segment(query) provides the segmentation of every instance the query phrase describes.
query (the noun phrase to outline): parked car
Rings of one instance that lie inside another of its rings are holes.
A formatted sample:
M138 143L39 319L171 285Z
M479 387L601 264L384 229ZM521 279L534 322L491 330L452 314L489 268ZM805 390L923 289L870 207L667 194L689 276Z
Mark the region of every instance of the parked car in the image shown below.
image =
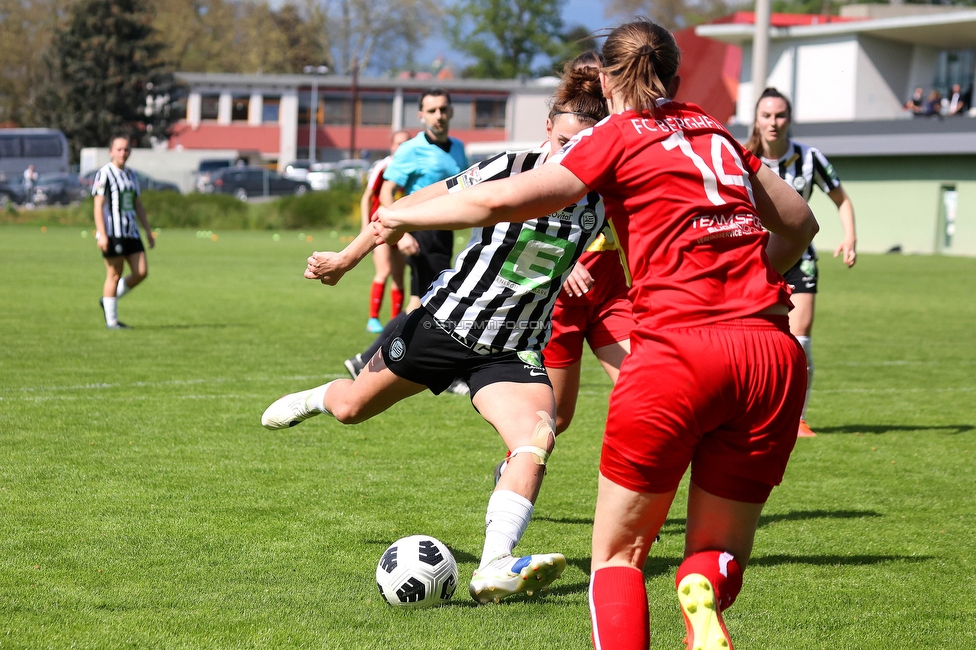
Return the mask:
M204 159L199 162L198 167L194 175L193 186L196 191L204 193L210 193L214 191L212 181L214 173L234 165L236 161L229 159Z
M157 180L142 173L134 169L139 185L141 191L149 190L156 191L172 191L179 192L180 188L177 184L170 182ZM97 169L86 173L79 178L81 184L90 195Z
M6 208L8 205L24 203L23 184L16 182L12 183L6 182L0 182L0 208Z
M232 167L221 171L213 177L214 192L233 195L241 201L246 201L250 198L266 196L301 195L308 191L311 187L308 182L289 179L261 167Z
M285 177L293 180L304 181L312 166L318 164L308 160L295 160L288 164L285 168L282 175Z
M343 178L355 179L360 185L365 184L371 164L369 161L361 159L343 159L334 164Z
M329 190L336 179L339 172L334 163L314 163L309 169L305 179L309 184L312 190L320 191Z
M148 176L136 170L133 170L137 177L141 191L149 190L156 191L171 191L180 192L180 188L177 184L167 181L162 181Z
M56 204L67 205L73 202L82 200L88 193L77 176L73 174L62 173L41 175L36 182L34 191L33 202L38 205L51 205Z

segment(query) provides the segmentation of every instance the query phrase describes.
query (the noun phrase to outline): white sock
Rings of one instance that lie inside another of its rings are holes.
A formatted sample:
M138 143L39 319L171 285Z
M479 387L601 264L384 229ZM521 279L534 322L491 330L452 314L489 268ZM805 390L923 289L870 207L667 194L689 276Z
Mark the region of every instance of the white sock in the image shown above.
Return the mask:
M116 291L116 298L120 298L130 291L130 287L125 283L125 278L121 277L118 283Z
M333 382L329 382L314 389L308 403L314 410L324 414L331 415L330 411L325 407L324 402L325 394L329 387L335 380Z
M814 376L814 364L812 354L812 348L811 337L807 336L798 336L797 339L806 354L808 380L801 418L805 420L805 414L812 389L812 385Z
M534 506L528 499L514 492L506 490L496 490L490 498L486 513L486 532L484 548L479 568L483 568L489 562L499 556L512 552L524 533L533 513Z
M113 326L118 323L117 312L117 298L102 297L102 301L107 325Z

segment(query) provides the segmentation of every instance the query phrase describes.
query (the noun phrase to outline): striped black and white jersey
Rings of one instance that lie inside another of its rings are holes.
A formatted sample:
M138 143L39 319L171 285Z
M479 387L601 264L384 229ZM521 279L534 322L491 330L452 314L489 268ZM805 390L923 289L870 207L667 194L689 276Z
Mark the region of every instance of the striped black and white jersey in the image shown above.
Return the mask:
M805 200L809 201L815 184L828 193L839 187L841 183L832 166L818 149L791 140L785 154L777 159L761 158L762 162L774 171L784 180L792 186Z
M815 183L827 194L842 185L832 166L818 149L790 140L786 153L778 159L772 159L761 157L761 161L775 172L801 195L809 203ZM818 257L813 243L811 243L801 259L794 268L807 260L817 261Z
M137 177L130 168L120 169L110 162L97 171L92 188L92 196L104 196L103 214L107 236L115 238L133 238L138 239L140 235L137 220L135 200L141 194Z
M549 339L553 307L562 285L578 258L593 242L604 227L606 219L602 199L593 191L577 203L549 215L521 223L500 223L490 227L474 228L468 245L457 257L453 268L441 273L423 299L424 306L443 327L472 346L480 345L502 350L540 351ZM487 181L508 177L544 164L550 150L547 144L540 148L518 152L506 152L482 162L447 180L449 190L453 192Z

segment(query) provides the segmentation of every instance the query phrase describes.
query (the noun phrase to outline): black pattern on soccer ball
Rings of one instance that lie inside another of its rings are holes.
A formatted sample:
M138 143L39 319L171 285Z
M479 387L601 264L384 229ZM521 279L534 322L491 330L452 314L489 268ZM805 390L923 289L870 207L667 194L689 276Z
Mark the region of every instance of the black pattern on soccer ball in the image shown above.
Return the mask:
M417 602L423 600L426 595L426 588L424 584L416 578L412 577L409 580L400 586L396 593L399 601L404 603L411 602Z
M390 546L381 558L380 565L387 573L390 573L397 568L397 554L398 550L396 546Z
M419 555L419 560L422 562L431 566L436 566L443 561L443 557L434 542L429 540L425 540L418 543Z

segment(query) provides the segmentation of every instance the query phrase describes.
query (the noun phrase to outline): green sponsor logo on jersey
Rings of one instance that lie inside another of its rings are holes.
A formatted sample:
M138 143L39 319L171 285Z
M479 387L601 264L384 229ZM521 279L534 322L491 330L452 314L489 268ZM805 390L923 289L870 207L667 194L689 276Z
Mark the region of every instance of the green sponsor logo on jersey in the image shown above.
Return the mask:
M548 285L567 270L572 260L574 243L526 228L521 231L517 242L501 269L500 277L509 283L522 287L534 293L548 294Z
M542 367L543 364L541 355L535 351L518 351L518 357L522 360L524 364L536 367Z
M126 190L121 193L120 202L122 212L123 211L135 211L135 192L131 190Z

